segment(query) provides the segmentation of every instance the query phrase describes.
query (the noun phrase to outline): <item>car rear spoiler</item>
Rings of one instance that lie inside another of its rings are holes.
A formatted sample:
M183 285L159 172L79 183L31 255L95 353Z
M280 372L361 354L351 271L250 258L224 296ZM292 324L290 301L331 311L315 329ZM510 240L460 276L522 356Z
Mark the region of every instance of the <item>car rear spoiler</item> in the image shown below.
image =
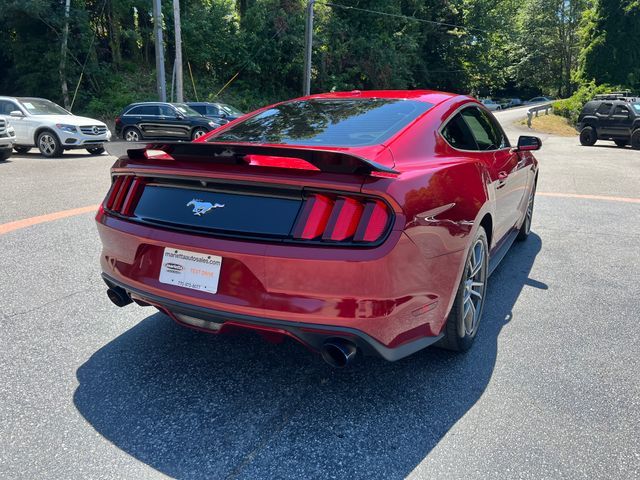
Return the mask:
M370 174L374 171L389 174L400 173L389 167L354 154L336 150L280 145L273 146L225 143L210 143L164 142L146 144L141 148L127 149L126 154L130 160L139 160L149 158L148 151L163 151L174 160L183 161L204 161L222 164L234 164L238 165L249 164L252 156L279 157L304 160L324 172ZM110 147L109 152L115 154L115 149Z

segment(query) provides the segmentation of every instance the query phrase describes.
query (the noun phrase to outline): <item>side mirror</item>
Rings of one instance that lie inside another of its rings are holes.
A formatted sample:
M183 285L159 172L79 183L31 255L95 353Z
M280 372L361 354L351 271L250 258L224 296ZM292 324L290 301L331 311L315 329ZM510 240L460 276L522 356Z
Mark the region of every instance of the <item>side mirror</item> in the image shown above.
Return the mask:
M24 115L21 111L17 110L15 110L10 112L10 116L13 117L19 118L24 117Z
M539 137L531 136L520 136L518 140L516 151L532 151L540 149L542 145L542 141Z

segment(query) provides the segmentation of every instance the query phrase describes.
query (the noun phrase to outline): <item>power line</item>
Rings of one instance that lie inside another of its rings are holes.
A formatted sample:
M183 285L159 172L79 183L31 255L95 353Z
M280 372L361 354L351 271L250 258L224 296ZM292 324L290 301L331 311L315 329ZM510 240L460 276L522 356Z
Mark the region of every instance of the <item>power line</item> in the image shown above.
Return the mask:
M473 27L467 27L460 25L437 21L424 19L416 17L373 10L357 7L344 5L326 1L324 0L315 0L319 3L329 6L347 10L351 10L375 14L383 16L408 20L427 24L457 28L470 32L475 31L481 32L487 34L487 31Z

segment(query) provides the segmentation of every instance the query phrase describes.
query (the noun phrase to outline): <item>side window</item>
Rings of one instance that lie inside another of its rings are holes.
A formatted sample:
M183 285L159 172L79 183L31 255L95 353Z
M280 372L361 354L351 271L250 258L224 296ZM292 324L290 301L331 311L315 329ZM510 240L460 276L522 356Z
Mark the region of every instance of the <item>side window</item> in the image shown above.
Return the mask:
M608 115L611 109L612 105L612 103L602 103L598 108L596 112L598 114L604 115Z
M13 102L7 101L0 101L0 115L9 115L13 111L20 110L17 105L16 106Z
M206 113L206 107L201 105L190 105L191 108L197 112L202 115L205 115Z
M509 142L501 127L494 117L486 112L482 111L483 116L485 117L491 128L493 135L494 142L498 149L505 148L510 146Z
M617 115L623 117L628 117L629 115L629 111L627 107L625 106L619 105L617 106L616 106L614 110L613 115Z
M142 107L138 106L140 107L135 107L131 109L127 112L125 112L125 115L141 115L142 113Z
M156 116L160 114L160 111L158 106L147 105L145 106L141 106L140 108L141 110L139 114L141 115L145 115Z
M156 107L160 109L159 110L160 115L172 118L176 117L176 113L174 109L166 105L161 105L163 106Z
M462 117L460 113L458 113L450 120L442 130L442 134L446 141L454 148L462 150L478 150L478 147L468 126Z
M478 145L478 150L494 150L499 148L500 140L496 137L492 127L484 114L477 108L472 107L464 109L461 113L462 116L469 127Z

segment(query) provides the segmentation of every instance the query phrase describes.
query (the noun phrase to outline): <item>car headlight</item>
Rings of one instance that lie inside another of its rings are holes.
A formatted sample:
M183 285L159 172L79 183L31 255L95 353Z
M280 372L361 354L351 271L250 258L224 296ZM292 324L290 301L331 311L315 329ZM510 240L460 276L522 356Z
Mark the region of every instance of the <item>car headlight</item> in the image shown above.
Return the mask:
M71 133L73 133L77 132L77 128L75 126L66 124L56 124L56 127L61 130Z

